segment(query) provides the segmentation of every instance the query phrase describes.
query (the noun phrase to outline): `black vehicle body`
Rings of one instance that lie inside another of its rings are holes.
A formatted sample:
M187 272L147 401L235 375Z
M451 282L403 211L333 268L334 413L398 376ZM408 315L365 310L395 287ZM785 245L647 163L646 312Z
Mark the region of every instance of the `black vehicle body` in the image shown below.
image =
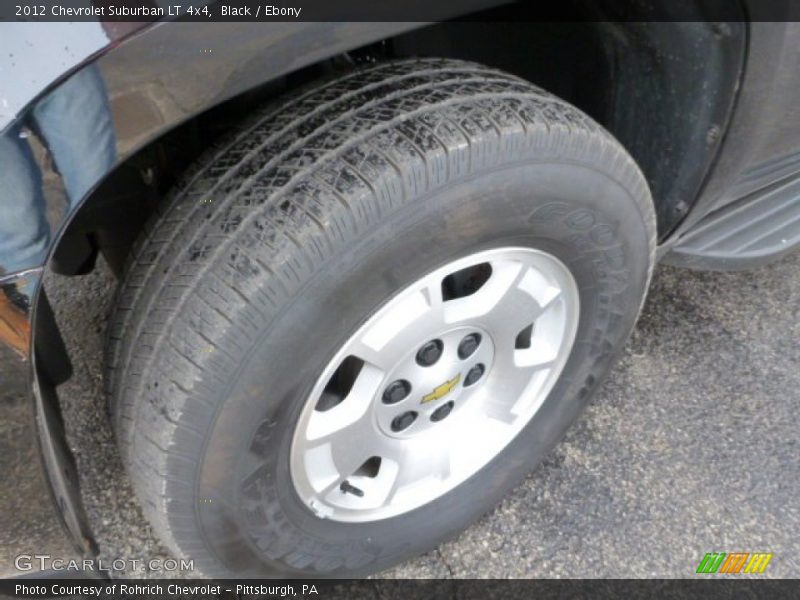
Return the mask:
M53 235L46 257L10 272L0 263L0 284L24 319L19 331L26 350L21 352L0 341L0 473L5 481L0 496L0 576L14 576L14 556L41 550L64 557L92 554L92 535L82 511L73 462L66 443L55 387L70 376L69 360L40 282L47 267L68 275L86 272L101 251L115 271L163 189L225 121L245 107L335 68L339 63L419 54L479 60L509 70L575 103L609 129L637 160L648 179L656 202L661 261L703 269L741 269L765 264L800 246L800 24L789 22L790 1L785 0L786 22L756 22L743 19L756 8L743 3L740 22L706 22L700 2L695 22L545 23L514 22L512 12L490 12L469 22L428 25L403 23L162 23L146 26L72 61L45 83L16 78L26 100L13 108L1 135L18 135L14 127L41 101L85 69L97 69L104 81L115 130L117 156L85 197L66 212L60 195L46 190ZM59 182L46 151L37 151L44 182ZM452 18L474 13L476 2L451 2ZM31 50L18 48L18 59Z

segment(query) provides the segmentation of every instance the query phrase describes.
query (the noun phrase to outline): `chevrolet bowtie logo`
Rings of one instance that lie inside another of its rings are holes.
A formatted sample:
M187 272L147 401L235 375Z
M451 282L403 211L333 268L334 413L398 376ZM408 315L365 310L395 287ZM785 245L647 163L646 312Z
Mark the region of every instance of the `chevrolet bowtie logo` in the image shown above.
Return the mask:
M451 392L459 382L461 378L460 373L452 379L436 387L434 391L422 397L421 403L426 403L437 400L445 396Z

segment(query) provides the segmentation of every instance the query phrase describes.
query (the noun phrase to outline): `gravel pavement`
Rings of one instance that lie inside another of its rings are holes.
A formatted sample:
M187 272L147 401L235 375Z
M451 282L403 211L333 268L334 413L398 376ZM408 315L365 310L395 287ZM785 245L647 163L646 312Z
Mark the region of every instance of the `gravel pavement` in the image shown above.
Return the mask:
M491 513L453 541L386 574L397 577L690 577L706 551L774 552L765 576L800 577L800 253L772 266L745 273L704 273L659 266L644 312L622 358L585 413L541 467ZM48 275L49 292L74 359L75 377L60 389L70 441L78 460L84 501L104 558L168 556L144 520L123 471L111 434L102 393L101 348L114 282L103 263L91 275L68 279ZM130 576L164 576L153 572Z

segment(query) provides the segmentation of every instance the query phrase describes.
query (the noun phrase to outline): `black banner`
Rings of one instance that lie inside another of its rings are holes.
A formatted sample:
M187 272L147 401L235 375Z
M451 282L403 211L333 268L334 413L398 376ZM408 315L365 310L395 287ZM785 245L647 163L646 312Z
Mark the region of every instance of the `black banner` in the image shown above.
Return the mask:
M767 598L774 600L797 597L800 587L800 580L761 580L738 577L711 579L699 575L696 579L670 580L350 580L135 580L21 579L0 581L0 594L15 598L92 598L140 600L170 600L179 598L189 600L278 598L372 600L399 598L406 600L441 598L464 600L508 600L533 598L537 600L589 598L607 598L631 600L673 599L678 600L708 600L728 598L745 599Z
M514 2L510 0L451 0L447 2L432 2L428 0L6 0L0 4L0 21L20 22L121 21L144 22L164 20L174 20L213 23L239 21L243 22L384 21L403 21L426 22L446 20L503 20L508 13L503 10L513 4L513 20L548 21L783 21L800 20L800 4L794 0L705 0L663 0L651 2L632 0L559 0L548 2Z

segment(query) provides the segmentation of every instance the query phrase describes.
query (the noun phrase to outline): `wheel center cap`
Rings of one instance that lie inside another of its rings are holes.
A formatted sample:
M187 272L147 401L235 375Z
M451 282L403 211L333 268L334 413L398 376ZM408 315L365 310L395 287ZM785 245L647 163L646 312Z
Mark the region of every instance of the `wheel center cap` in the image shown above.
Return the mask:
M474 326L462 326L443 331L435 331L419 340L387 375L383 390L393 390L400 381L407 390L402 401L387 403L385 398L388 393L378 395L374 401L374 413L379 429L385 434L393 438L407 439L439 430L454 419L486 378L494 359L494 346L491 336L484 329Z
M438 400L448 395L457 385L461 380L461 374L459 373L450 380L445 382L438 386L430 393L424 396L421 401L421 405Z

